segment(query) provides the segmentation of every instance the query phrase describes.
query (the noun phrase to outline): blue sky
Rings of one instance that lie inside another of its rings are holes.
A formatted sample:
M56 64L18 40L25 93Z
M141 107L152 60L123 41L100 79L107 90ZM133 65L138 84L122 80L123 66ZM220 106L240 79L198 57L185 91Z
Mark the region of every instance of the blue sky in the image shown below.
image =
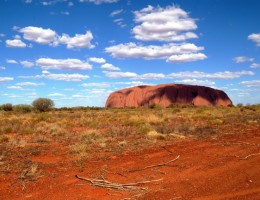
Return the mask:
M30 0L0 0L0 103L29 104L38 97L45 97L53 99L57 107L68 106L104 106L106 99L111 92L122 88L140 85L151 85L165 83L176 83L202 85L224 90L230 97L234 103L253 104L260 103L260 27L259 23L260 15L260 0L178 0L174 1L162 0Z

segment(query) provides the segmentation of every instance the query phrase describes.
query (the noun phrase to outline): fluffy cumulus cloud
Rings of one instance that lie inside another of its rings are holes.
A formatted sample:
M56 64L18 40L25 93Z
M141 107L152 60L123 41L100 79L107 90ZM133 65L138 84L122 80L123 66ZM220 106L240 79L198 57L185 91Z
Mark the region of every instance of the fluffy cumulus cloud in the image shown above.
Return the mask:
M17 64L19 63L15 60L11 59L7 59L6 62L9 64Z
M256 63L253 63L249 66L252 68L260 68L260 64Z
M15 48L25 48L27 46L24 42L19 39L16 39L12 40L6 40L6 47Z
M120 70L121 69L109 63L106 63L102 65L101 68L105 70L109 70L114 71Z
M14 78L10 77L0 77L0 82L5 82L14 80Z
M174 44L176 43L165 44L161 46L151 45L146 46L140 45L138 45L134 43L127 43L125 44L121 44L109 47L108 46L105 50L106 52L111 54L113 57L120 58L135 58L156 59L169 59L171 56L176 55L187 55L200 51L204 49L203 47L199 47L191 43ZM203 54L201 54L200 57L207 57Z
M199 38L193 31L197 29L196 20L190 17L188 13L179 7L173 6L169 6L165 8L148 6L148 7L142 9L134 12L135 17L134 21L139 24L132 29L135 39L145 41L165 42L161 45L145 45L134 43L133 42L115 45L105 48L106 52L111 54L112 57L119 58L133 58L156 59L164 59L168 62L173 63L181 63L207 59L206 54L199 52L205 49L202 47L196 46L195 44L186 42L188 39Z
M234 72L226 71L224 72L208 73L196 71L191 72L189 71L185 72L182 72L172 73L167 76L169 78L178 78L193 79L200 78L217 79L231 79L238 78L242 76L250 75L254 75L255 74L251 71L244 71Z
M118 0L79 0L79 2L88 2L93 3L97 5L104 3L114 3L120 1Z
M250 58L245 56L241 56L233 58L233 61L237 63L249 62L253 62L254 60L254 58Z
M21 61L20 64L23 65L23 66L28 68L34 66L34 63L30 61L24 60L25 61Z
M207 56L205 54L201 53L191 53L189 54L173 55L168 58L167 61L167 62L174 63L193 62L191 61L203 60L207 58Z
M247 87L260 87L260 80L253 80L251 81L243 81L239 84L243 85Z
M92 57L88 59L90 60L88 61L101 64L103 64L107 61L103 58Z
M91 41L93 38L92 32L88 31L84 34L77 34L73 37L70 37L70 36L66 34L61 34L63 35L59 38L59 42L66 45L68 49L77 48L94 48L94 45L91 44Z
M68 49L79 48L94 48L94 45L91 44L91 40L93 39L93 35L90 31L86 31L86 33L84 34L75 34L74 38L69 36L69 35L64 33L60 36L53 30L49 28L45 29L41 27L28 26L20 29L18 29L20 33L23 33L23 38L30 41L40 44L44 45L57 46L60 44L62 44L66 45ZM21 47L26 47L26 44L21 44L19 45L18 41L23 42L19 40L21 39L16 39L10 42L13 42L11 43L17 42L16 46Z
M29 26L27 27L26 27L19 29L19 32L23 33L23 38L27 40L35 42L41 44L46 44L54 46L57 46L58 44L58 37L55 31L52 30L48 28L49 29L44 29L40 27L37 27Z
M170 6L165 8L149 6L141 10L134 12L135 16L135 23L142 23L136 26L132 29L135 38L139 40L148 41L183 41L188 39L197 38L198 36L194 33L189 31L197 29L197 26L194 19L190 18L188 13L180 8L174 6Z
M78 59L59 59L45 58L41 58L37 60L36 59L36 64L42 68L42 69L47 70L51 69L68 70L88 70L92 69L92 67L89 63L82 61Z
M260 33L252 33L254 34L250 34L248 37L249 40L251 40L256 43L257 46L260 46Z

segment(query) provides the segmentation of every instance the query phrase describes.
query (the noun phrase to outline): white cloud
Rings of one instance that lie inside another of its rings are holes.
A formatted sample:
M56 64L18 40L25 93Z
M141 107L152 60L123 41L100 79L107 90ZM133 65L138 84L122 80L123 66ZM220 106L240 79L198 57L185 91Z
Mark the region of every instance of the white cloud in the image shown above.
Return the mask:
M174 55L173 55L168 58L167 61L167 62L174 63L179 63L190 62L199 60L203 60L207 58L207 56L205 54L201 53L192 53L188 54Z
M85 83L81 85L84 87L89 87L102 88L106 88L110 87L110 84L108 83L103 82L99 83Z
M23 66L28 68L34 66L34 63L26 60L22 61L19 63L23 65Z
M92 57L88 59L90 60L89 61L96 63L103 64L107 61L103 58Z
M1 33L0 32L0 37L5 37L5 34Z
M92 94L107 94L108 92L104 89L96 89L96 88L92 90L91 93Z
M104 3L114 3L120 1L118 0L79 0L79 2L88 2L93 3L97 5Z
M126 27L126 24L122 21L124 21L123 18L119 18L114 20L113 20L116 24L122 28Z
M89 96L80 94L76 94L71 96L74 98L89 98Z
M37 60L36 61L37 65L41 67L42 69L47 70L51 69L68 70L88 70L92 69L92 66L88 63L82 61L78 59L59 59L45 58L41 58Z
M118 15L123 12L123 9L119 9L121 10L116 10L111 13L110 16L113 17L117 15Z
M149 6L141 10L134 12L135 16L135 22L142 24L135 26L132 30L135 36L134 37L139 40L148 41L184 41L188 39L197 38L198 36L194 33L189 31L197 29L197 24L196 26L195 20L189 17L188 13L180 8L173 6L169 6L165 8Z
M105 70L109 70L114 71L120 70L120 68L116 67L113 65L109 63L106 63L102 65L101 68Z
M46 70L44 70L43 69L42 74L50 74L50 72Z
M183 80L178 80L174 82L178 83L187 84L193 85L197 85L210 86L214 86L215 84L215 82L207 80L190 79L185 79Z
M106 71L104 72L107 77L112 78L136 78L137 76L137 74L132 72L108 72Z
M24 89L20 86L9 86L6 88L11 89L22 90Z
M40 27L37 27L30 26L19 29L19 32L23 33L23 38L27 40L35 42L41 44L46 44L54 46L57 46L58 44L58 37L55 31L52 30L48 28L49 29L44 29Z
M260 68L260 64L254 63L249 66L252 68Z
M204 49L203 47L199 47L191 43L175 44L171 43L160 46L153 45L145 46L138 45L134 43L127 43L125 44L121 44L109 47L108 46L105 50L106 52L111 54L113 57L120 58L134 58L155 59L170 59L171 56L178 55L187 55L200 51ZM203 54L198 54L200 55L195 58L200 59L205 58L207 57Z
M69 15L71 14L67 11L62 11L61 14L65 15Z
M6 40L6 45L7 47L16 48L25 48L26 46L26 44L19 39L15 39L13 40Z
M47 74L43 75L40 77L50 79L52 80L67 81L81 81L86 79L90 77L89 76L80 74Z
M91 32L90 31L86 31L86 34L77 34L73 37L71 37L67 34L61 34L63 35L59 38L59 42L66 45L68 49L77 48L94 48L95 46L91 44L91 40L93 39L93 36Z
M191 71L182 72L172 73L168 75L165 75L161 73L156 73L138 74L131 72L112 72L104 71L105 76L109 78L127 78L135 80L141 79L139 80L150 80L171 79L175 78L180 79L199 79L203 78L212 79L231 79L238 78L242 76L246 76L253 75L255 74L251 71L247 71L231 72L227 71L221 72L212 73L208 73L196 71L190 72Z
M68 6L70 7L74 6L74 3L72 2L68 2Z
M7 59L6 62L10 64L17 64L19 63L15 60L11 59Z
M64 97L66 95L59 93L52 93L47 96L54 97Z
M187 72L182 72L172 73L167 76L167 78L178 78L193 79L200 78L217 79L231 79L238 78L242 76L250 75L254 75L255 74L251 71L244 71L234 72L226 71L224 72L208 73L196 71L191 72L189 71L185 71Z
M14 80L14 78L10 77L0 77L0 82L5 82Z
M1 66L0 65L0 70L5 70L6 68L7 67Z
M256 43L256 46L260 46L260 33L253 33L254 34L250 34L248 37L249 40L251 40Z
M12 29L16 31L20 29L21 28L17 26L13 26Z
M135 78L135 79L148 80L159 80L165 78L165 75L161 73L156 74L158 73L145 73L147 74L140 75Z
M237 63L249 62L253 62L254 60L254 58L250 58L245 56L241 56L233 58L233 61Z
M243 85L247 87L260 87L260 80L253 80L251 81L243 81L239 84Z
M40 83L28 82L22 82L15 84L18 86L41 86L46 85L44 83Z
M32 0L26 0L23 2L28 3L32 3Z

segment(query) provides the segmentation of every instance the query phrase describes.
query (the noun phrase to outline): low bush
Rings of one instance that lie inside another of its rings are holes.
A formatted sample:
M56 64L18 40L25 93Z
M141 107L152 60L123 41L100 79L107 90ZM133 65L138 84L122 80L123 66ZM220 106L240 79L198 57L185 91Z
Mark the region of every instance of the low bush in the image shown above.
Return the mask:
M14 106L14 111L24 113L28 113L32 111L32 106L24 104L21 104Z
M9 103L1 105L1 109L5 111L12 111L13 109L13 108L12 104Z

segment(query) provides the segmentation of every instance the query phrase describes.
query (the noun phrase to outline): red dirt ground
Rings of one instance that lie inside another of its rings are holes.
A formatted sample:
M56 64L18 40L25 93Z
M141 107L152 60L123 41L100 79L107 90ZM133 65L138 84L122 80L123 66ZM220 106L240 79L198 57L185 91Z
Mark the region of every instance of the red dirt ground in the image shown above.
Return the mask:
M65 153L68 151L58 143L49 143L42 145L38 153L33 154L29 154L26 158L39 163L42 173L37 176L36 180L25 180L24 187L21 180L16 178L17 174L0 174L0 199L5 200L13 199L26 200L82 200L88 199L92 200L101 199L107 200L114 199L159 199L166 200L181 199L212 200L217 199L244 200L248 199L253 200L260 200L260 130L255 130L246 134L225 136L217 140L201 140L179 139L174 142L160 141L154 148L150 148L133 152L128 152L121 155L98 156L92 155L87 159L80 162L71 154ZM103 178L114 183L129 183L162 179L161 181L143 184L137 187L146 188L145 190L138 189L129 191L111 190L104 188L99 188L86 181L76 178L75 174L87 178ZM150 168L144 169L145 167L165 163L177 157L179 154L180 158L166 166L155 166ZM74 162L78 162L76 166Z

